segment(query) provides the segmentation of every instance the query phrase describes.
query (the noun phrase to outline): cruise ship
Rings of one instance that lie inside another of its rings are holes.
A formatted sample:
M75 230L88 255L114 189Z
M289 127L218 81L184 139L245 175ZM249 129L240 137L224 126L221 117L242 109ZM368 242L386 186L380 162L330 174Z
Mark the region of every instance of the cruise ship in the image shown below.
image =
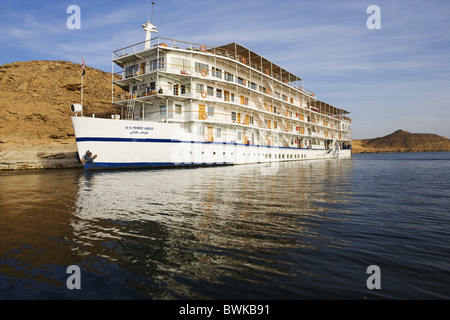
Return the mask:
M82 104L74 104L70 107L75 114L71 117L81 162L86 170L187 166L231 165L286 161L297 161L351 157L351 122L348 111L318 100L316 94L304 88L302 79L244 46L235 42L220 46L212 46L152 36L158 31L150 21L142 26L146 34L145 41L114 51L112 59L112 103L117 106L117 113L108 118L84 117Z

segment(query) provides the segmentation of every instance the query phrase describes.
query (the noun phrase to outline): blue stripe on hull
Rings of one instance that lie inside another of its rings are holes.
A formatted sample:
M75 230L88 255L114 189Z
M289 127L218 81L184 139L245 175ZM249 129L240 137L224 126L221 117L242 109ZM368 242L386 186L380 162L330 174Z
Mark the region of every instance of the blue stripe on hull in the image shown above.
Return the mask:
M203 163L187 162L179 163L169 163L171 162L163 163L155 163L157 162L149 163L145 162L135 163L109 163L96 162L92 163L84 163L84 169L89 171L104 170L111 170L130 169L153 168L171 168L175 167L204 166L233 165L235 163L229 162L225 162Z
M315 150L315 149L304 148L292 147L283 147L279 146L277 147L273 146L259 145L255 145L239 143L231 142L216 142L194 141L187 141L168 139L145 139L123 138L101 137L82 137L80 138L76 138L76 142L130 142L153 143L179 143L202 144L211 144L230 145L234 145L254 147L269 148L287 149L296 150ZM316 149L321 150L323 149Z

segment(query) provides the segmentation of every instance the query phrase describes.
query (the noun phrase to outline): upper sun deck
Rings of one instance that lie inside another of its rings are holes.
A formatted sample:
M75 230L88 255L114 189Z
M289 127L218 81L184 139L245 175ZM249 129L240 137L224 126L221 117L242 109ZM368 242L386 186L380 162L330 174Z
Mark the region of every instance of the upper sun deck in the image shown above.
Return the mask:
M219 57L237 62L249 67L265 75L283 83L312 97L316 97L314 93L304 88L302 79L277 65L262 56L235 42L223 46L215 47L202 44L171 39L161 37L157 37L149 41L145 41L117 50L113 51L113 62L121 67L137 59L146 59L154 54L153 49L158 48L184 51L191 52Z

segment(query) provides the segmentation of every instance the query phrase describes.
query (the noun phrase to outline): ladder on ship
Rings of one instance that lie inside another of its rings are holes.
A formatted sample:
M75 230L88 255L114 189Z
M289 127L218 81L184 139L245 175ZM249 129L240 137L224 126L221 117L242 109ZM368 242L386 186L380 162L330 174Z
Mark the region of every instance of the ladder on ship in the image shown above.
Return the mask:
M286 146L289 147L290 147L291 143L288 139L284 134L281 134L282 138L286 143Z
M133 120L134 114L135 109L136 99L130 99L128 102L127 108L126 119L129 120Z

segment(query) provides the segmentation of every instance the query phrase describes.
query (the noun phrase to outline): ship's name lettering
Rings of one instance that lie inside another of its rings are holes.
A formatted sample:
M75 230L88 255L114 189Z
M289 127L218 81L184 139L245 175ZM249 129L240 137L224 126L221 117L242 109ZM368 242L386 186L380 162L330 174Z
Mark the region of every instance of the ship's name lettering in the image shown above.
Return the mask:
M126 126L125 129L128 130L140 130L153 131L154 129L153 127L149 127L135 126Z

